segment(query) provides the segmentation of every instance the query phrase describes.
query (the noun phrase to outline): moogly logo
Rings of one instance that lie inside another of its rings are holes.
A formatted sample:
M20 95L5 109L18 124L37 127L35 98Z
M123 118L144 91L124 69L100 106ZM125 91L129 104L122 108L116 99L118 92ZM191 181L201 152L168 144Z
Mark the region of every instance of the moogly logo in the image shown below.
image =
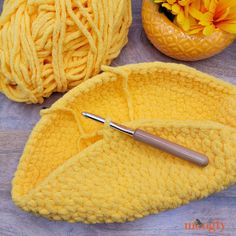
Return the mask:
M193 222L184 223L184 228L185 230L194 231L204 231L217 233L221 233L223 232L225 227L223 222L219 220L214 220L210 222L205 223L200 221L201 220L197 219Z

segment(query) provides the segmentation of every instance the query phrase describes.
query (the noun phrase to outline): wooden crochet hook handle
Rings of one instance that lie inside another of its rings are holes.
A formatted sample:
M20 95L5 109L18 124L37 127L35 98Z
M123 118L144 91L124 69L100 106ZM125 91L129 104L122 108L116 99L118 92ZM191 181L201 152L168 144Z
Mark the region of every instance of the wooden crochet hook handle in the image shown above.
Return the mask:
M157 148L168 153L185 160L191 162L200 166L204 166L208 165L209 162L208 157L202 154L167 140L151 134L139 129L133 130L125 126L118 124L114 122L109 122L109 125L111 128L119 130L119 131L131 136L136 140L149 145L155 148ZM90 113L84 112L83 111L82 115L93 120L97 121L101 123L105 123L107 121L103 118Z
M208 157L204 155L189 149L177 144L151 134L139 129L138 129L134 131L133 138L138 141L145 143L155 148L157 148L168 153L185 160L191 162L200 166L204 166L208 165L209 159L208 161Z

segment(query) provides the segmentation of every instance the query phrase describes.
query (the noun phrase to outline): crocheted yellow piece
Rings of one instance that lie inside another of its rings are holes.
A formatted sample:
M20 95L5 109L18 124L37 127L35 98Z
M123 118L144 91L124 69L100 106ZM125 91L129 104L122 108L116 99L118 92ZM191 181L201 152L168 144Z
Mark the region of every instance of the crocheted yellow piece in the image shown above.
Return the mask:
M26 0L5 0L1 17L0 18L0 92L4 93L8 98L18 102L37 103L42 103L44 97L48 97L52 92L64 92L74 87L83 81L100 72L101 65L108 65L118 54L127 41L128 29L131 23L131 0Z
M123 222L132 220L168 209L177 207L190 201L202 198L221 190L236 182L236 88L232 85L183 65L159 63L145 63L114 68L104 67L104 72L76 87L59 100L50 109L42 111L42 118L33 130L20 161L13 183L12 197L14 202L24 210L35 213L54 220L79 221L88 223L107 222ZM205 154L209 157L209 166L202 168L141 143L136 142L130 137L81 116L81 111L89 111L135 128L140 128Z

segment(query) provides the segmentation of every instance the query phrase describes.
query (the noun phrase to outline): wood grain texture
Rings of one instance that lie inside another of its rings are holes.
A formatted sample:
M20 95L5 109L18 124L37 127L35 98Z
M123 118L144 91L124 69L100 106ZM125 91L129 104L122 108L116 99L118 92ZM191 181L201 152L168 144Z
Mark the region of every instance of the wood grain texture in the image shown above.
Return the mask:
M236 185L230 188L200 201L196 201L182 207L155 215L149 216L136 221L123 224L108 224L88 225L79 223L71 224L64 222L54 222L23 212L14 205L11 200L11 181L26 141L33 127L39 119L39 110L50 105L62 95L60 94L55 94L48 99L43 105L33 105L19 104L10 101L0 93L0 236L11 236L15 235L30 236L38 235L47 236L53 235L60 236L69 235L67 236L81 235L88 236L92 235L99 236L107 236L112 235L116 236L157 235L165 236L184 235L236 235ZM145 36L141 23L140 11L141 7L141 0L133 0L133 24L130 30L129 37L129 43L123 50L120 56L113 63L114 66L132 63L154 61L174 62L181 63L181 62L168 58L159 52L150 44ZM236 42L222 53L210 59L198 62L184 63L222 79L236 84ZM206 231L188 231L184 230L184 223L193 221L198 218L204 223L217 219L221 220L225 225L224 233L209 233ZM3 1L0 0L1 6Z

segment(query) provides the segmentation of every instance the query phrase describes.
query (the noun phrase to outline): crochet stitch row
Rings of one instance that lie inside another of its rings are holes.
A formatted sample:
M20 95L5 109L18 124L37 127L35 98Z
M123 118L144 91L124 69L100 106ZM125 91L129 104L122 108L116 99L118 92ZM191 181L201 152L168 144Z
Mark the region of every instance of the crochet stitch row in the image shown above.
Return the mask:
M181 65L166 63L142 63L114 68L104 67L104 72L85 82L73 89L60 99L49 109L42 111L42 118L34 129L28 141L18 167L13 182L12 196L15 203L25 210L54 220L79 221L87 223L116 222L130 221L150 214L177 207L190 201L202 198L221 190L236 182L236 160L235 156L236 148L236 90L234 86L191 68ZM202 168L143 144L138 143L129 137L100 124L86 119L81 116L81 111L88 111L114 120L134 128L141 128L147 131L205 154L209 157L209 166Z

